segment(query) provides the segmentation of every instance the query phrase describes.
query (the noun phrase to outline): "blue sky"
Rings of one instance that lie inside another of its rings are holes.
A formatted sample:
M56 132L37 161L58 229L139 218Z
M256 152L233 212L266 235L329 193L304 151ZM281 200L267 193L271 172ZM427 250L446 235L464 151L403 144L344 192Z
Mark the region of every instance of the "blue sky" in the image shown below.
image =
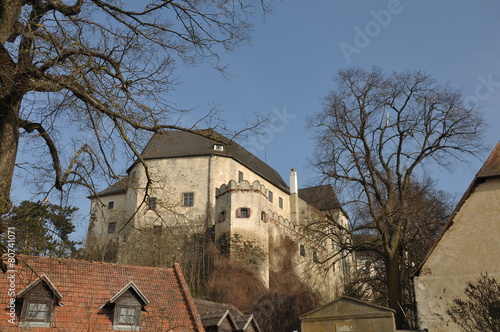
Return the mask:
M298 169L300 186L315 185L315 173L306 166L314 145L304 127L306 117L322 110L322 99L333 86L332 78L338 70L351 66L378 66L386 71L423 70L441 82L462 90L465 98L477 98L489 126L486 135L486 142L492 149L500 138L497 127L500 122L498 108L500 97L500 4L496 1L482 1L478 4L470 1L419 1L415 0L387 1L286 1L277 3L270 15L256 19L252 45L243 47L223 58L234 76L229 81L205 65L180 71L180 79L184 83L171 95L177 104L189 107L198 107L196 111L200 114L207 109L207 103L218 103L224 111L223 116L231 128L242 128L245 124L242 118L250 118L255 111L264 114L287 113L286 120L273 135L267 134L259 142L267 142L266 148L257 149L257 155L279 171L288 181L288 170L293 167ZM457 165L453 173L437 169L432 174L439 182L440 188L459 194L464 191L484 161L471 159L471 165ZM368 38L358 37L363 32Z
M498 127L500 120L500 24L500 2L492 0L477 2L461 0L452 1L408 0L395 1L295 0L275 3L272 14L255 16L252 43L222 57L223 63L229 64L230 79L225 78L206 63L186 69L181 63L177 74L181 83L171 95L171 101L181 108L196 108L186 119L186 125L209 110L208 104L218 104L223 111L221 115L231 129L245 128L245 119L252 119L255 113L270 114L277 120L274 126L263 127L266 135L254 138L254 143L242 143L279 172L287 182L289 168L298 168L300 187L315 185L315 174L307 165L315 145L304 128L306 117L322 110L322 99L333 86L332 78L338 70L351 66L378 66L386 71L423 70L441 82L462 90L464 96L478 99L487 123L486 142L492 149L500 138ZM451 175L447 170L431 169L431 176L437 179L440 188L459 195L463 193L484 161L485 155L482 160L471 159L470 165L457 165ZM79 236L84 237L89 206L88 199L80 198L73 203L80 208ZM16 190L13 195L17 202L25 198L21 191ZM356 52L346 53L346 44L356 48ZM360 37L361 30L368 38Z

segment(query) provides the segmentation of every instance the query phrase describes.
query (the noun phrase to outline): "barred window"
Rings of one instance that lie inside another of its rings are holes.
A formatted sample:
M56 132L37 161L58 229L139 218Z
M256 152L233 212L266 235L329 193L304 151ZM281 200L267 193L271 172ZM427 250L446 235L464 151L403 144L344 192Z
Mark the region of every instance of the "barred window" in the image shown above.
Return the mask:
M189 192L187 193L183 193L183 206L193 206L194 204L194 194L193 192Z

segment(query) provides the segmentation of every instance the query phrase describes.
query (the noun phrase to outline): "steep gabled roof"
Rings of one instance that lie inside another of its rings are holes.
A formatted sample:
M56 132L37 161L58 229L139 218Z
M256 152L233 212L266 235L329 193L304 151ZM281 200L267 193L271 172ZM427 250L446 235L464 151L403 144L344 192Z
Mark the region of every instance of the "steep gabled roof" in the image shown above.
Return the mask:
M480 170L476 176L476 178L485 178L489 177L500 176L500 143L499 141L494 149Z
M341 208L341 206L338 200L336 193L331 185L323 185L319 186L300 189L298 189L298 196L306 202L311 205L322 211L331 210Z
M125 176L124 178L116 182L104 190L97 193L98 194L88 196L88 198L101 197L109 195L124 194L126 193L127 188L128 188L131 181L131 177Z
M142 292L135 284L133 281L131 281L126 285L114 295L111 298L108 302L112 304L116 302L127 290L132 289L142 302L143 305L147 305L151 303L149 301L146 297Z
M146 146L140 157L146 160L151 159L173 158L182 157L216 155L229 157L237 161L247 167L287 193L289 192L289 187L276 171L240 145L224 136L210 129L196 131L196 133L179 131L172 131L165 134L154 134ZM223 151L214 150L214 144L220 144L224 146Z
M38 280L49 280L54 287L62 297L60 306L54 307L51 321L51 325L61 330L90 330L98 332L107 331L113 331L112 307L102 306L124 289L135 288L142 293L144 300L149 302L146 311L141 313L141 331L166 330L176 327L174 331L204 331L201 321L178 264L171 268L146 267L67 259L59 259L19 255L19 262L16 266L16 288L21 291ZM10 279L2 278L0 284L0 304L6 307L9 302L8 293ZM27 328L14 326L3 318L0 322L0 330L17 331L23 331ZM29 328L33 331L48 331L48 329ZM15 323L19 322L18 316Z
M253 315L242 315L244 316L239 316L235 318L235 320L240 329L240 331L245 331L249 330L250 327L252 327L252 331L259 332L261 331L260 327L255 319Z
M429 250L426 255L424 259L417 269L412 275L419 275L421 270L423 266L438 244L446 232L453 224L455 217L465 202L470 196L474 191L477 185L483 181L488 178L496 177L500 176L500 141L499 141L479 171L476 175L458 203L450 217L444 226L441 232L431 248Z
M206 313L222 311L229 310L231 313L233 317L242 316L243 314L240 310L233 305L228 303L223 303L205 300L199 299L194 299L195 304L200 315L206 314Z
M201 320L204 327L204 328L217 327L221 326L224 320L228 319L227 320L234 330L238 328L238 326L236 323L229 310L220 310L222 311L211 312L199 315L201 316Z
M45 274L42 274L38 279L34 281L25 288L22 290L17 294L17 298L21 298L23 297L40 283L43 283L49 287L49 288L55 296L56 300L60 300L62 299L62 295L61 294L55 286Z

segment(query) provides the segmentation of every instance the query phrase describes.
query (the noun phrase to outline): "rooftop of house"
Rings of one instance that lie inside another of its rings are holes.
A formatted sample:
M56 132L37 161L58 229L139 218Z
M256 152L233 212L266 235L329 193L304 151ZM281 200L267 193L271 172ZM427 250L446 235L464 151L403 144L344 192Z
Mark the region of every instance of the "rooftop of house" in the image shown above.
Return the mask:
M229 310L232 316L235 317L244 315L238 308L231 304L227 303L222 303L199 299L194 299L198 312L201 315L206 314L212 312L217 312Z
M476 178L483 178L487 177L500 176L500 141L493 150L488 158L476 176Z
M322 211L329 210L337 209L341 207L336 194L332 186L330 185L322 185L318 186L300 189L298 191L298 196L302 199L307 203L313 206Z
M16 267L15 291L20 300L38 283L42 282L58 293L57 302L53 309L50 321L50 327L67 330L113 331L113 305L123 293L130 291L144 306L140 316L141 331L164 330L176 327L174 331L204 331L198 312L178 264L171 268L135 266L67 259L60 259L30 256L18 256L19 261ZM4 319L0 320L0 330L23 331L27 328L17 326L21 320L19 304L15 326ZM10 279L2 278L0 285L0 298L5 309L9 302L8 292ZM31 327L30 331L48 331L47 327Z
M289 192L289 188L287 184L275 170L250 152L234 141L210 129L197 131L196 133L191 132L173 131L166 134L154 134L146 146L141 155L145 160L149 159L168 158L211 155L215 155L226 156L234 159L261 176L285 192ZM222 149L214 149L214 145L223 145Z
M446 223L437 238L433 245L429 250L426 255L424 259L414 274L415 275L419 275L425 263L436 247L446 231L450 228L454 221L455 217L465 202L471 195L474 191L477 185L483 181L488 178L496 177L500 176L500 141L499 141L485 162L472 181L468 188L463 195Z
M289 188L278 172L241 146L233 141L212 130L201 130L197 133L177 131L170 132L167 134L154 134L142 152L141 157L146 160L150 159L173 158L210 155L218 155L232 158L239 162L264 178L285 192L289 193ZM340 208L341 206L333 189L330 185L322 185L308 188L299 189L299 197L311 205L322 211ZM126 177L97 194L99 196L111 195L125 192L127 188L128 177ZM213 146L217 144L221 144L225 147L221 150L215 150Z
M206 329L210 327L215 327L220 326L222 322L226 319L232 326L233 331L234 330L238 330L238 326L234 320L234 319L229 311L230 310L223 310L219 311L211 312L204 314L199 315L201 316L202 323L205 328Z
M251 327L255 332L261 331L260 328L253 315L245 315L237 308L232 304L216 302L199 299L195 299L194 301L201 316L204 327L216 326L226 315L226 312L229 311L230 317L238 327L238 331L247 330Z

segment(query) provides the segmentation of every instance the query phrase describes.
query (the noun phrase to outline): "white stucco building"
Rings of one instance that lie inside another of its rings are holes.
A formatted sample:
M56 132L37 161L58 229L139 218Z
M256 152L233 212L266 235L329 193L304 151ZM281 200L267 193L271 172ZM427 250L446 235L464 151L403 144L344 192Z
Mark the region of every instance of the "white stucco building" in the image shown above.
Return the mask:
M458 297L465 299L464 290L468 281L474 283L483 273L500 281L500 142L495 148L466 191L446 225L418 271L414 281L419 323L420 329L426 329L430 332L445 332L460 331L459 327L452 322L447 312L452 304L452 299Z
M351 258L334 264L322 261L337 248L330 240L317 241L303 234L301 228L312 221L329 220L331 227L338 223L347 228L347 221L331 185L299 189L295 169L290 170L290 187L275 170L239 145L211 130L204 130L197 133L177 132L153 136L141 155L144 163L136 162L127 170L128 176L98 194L91 197L92 203L87 245L102 251L105 259L127 264L134 253L143 254L134 243L134 250L124 250L136 234L149 234L146 241L148 245L157 245L158 249L169 247L170 252L185 249L184 241L192 234L204 234L224 255L247 262L256 268L265 284L269 284L269 272L279 267L284 256L291 259L297 274L322 291L327 299L341 295ZM160 233L174 235L169 239L156 237Z

